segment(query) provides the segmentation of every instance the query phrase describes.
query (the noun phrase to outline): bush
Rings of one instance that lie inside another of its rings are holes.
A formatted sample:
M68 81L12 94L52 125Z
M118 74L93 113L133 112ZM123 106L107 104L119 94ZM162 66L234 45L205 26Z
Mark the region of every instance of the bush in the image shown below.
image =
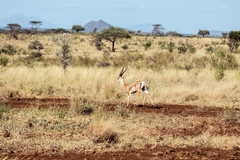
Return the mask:
M95 105L94 105L91 103L87 101L88 102L82 102L79 104L75 104L77 105L76 108L76 112L81 115L87 115L91 114L94 110L95 109Z
M206 52L209 53L213 53L214 51L214 50L213 46L209 45L208 46L206 49Z
M233 54L229 53L228 53L222 48L217 48L213 55L211 57L211 62L213 67L217 69L225 69L223 70L230 69L236 69L238 68L238 64L236 58Z
M127 50L128 48L128 46L126 44L122 46L122 49Z
M142 45L145 47L145 50L149 49L151 47L152 43L153 42L147 41L149 42L145 42L147 43Z
M183 54L187 52L188 48L184 45L186 44L182 44L182 45L178 47L178 52Z
M0 56L0 66L6 67L9 61L8 57L6 56Z
M223 69L217 69L215 72L215 77L217 81L218 81L222 80L225 76L225 70Z
M188 49L190 53L195 53L196 52L196 48L194 46L190 45L188 45Z
M175 47L175 43L171 42L167 45L167 50L168 48L169 52L173 52L173 51Z
M16 52L17 54L17 51L14 47L13 45L9 44L8 45L4 45L3 48L0 49L0 53L2 53L13 56Z

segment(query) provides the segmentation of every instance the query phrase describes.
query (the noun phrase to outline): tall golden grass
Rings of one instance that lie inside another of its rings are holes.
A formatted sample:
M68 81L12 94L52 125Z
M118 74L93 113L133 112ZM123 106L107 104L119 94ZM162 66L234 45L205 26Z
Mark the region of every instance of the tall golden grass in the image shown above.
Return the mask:
M20 151L17 153L45 153L57 151L63 154L66 151L92 151L122 150L130 148L143 148L147 143L153 147L157 145L176 147L199 146L226 149L230 149L235 146L239 146L239 135L218 133L222 125L226 128L225 119L232 119L231 115L235 115L232 120L239 120L239 116L235 110L228 114L228 110L217 117L180 116L176 115L167 116L162 114L137 114L125 108L127 97L116 80L123 66L100 67L96 66L89 67L79 66L71 66L65 71L55 64L45 65L36 63L32 66L14 65L14 60L23 55L22 51L11 57L9 55L10 63L7 67L0 67L0 99L6 99L11 92L11 96L30 97L64 97L72 99L73 104L69 110L47 110L34 108L26 109L14 109L2 114L0 120L0 148L9 151ZM149 91L155 104L180 104L195 105L199 107L210 106L229 108L234 107L239 107L240 97L240 73L237 69L225 70L225 75L220 81L215 78L216 69L209 66L199 68L185 69L168 65L159 69L140 66L136 67L134 63L129 65L127 71L124 75L126 83L130 83L139 80L145 80ZM117 41L117 53L110 53L110 44L105 42L104 51L98 51L90 42L92 38L91 35L72 34L71 52L75 58L80 55L86 55L97 58L101 57L105 51L114 57L119 57L123 54L139 53L150 56L160 52L170 54L166 48L161 48L162 43L174 42L176 45L187 44L193 45L196 49L196 53L179 54L176 47L172 54L177 55L174 63L185 65L189 63L196 57L212 57L205 49L207 45L218 45L227 51L227 46L223 39L209 38L189 38L155 37L134 36L130 39ZM19 35L19 40L9 40L6 35L0 33L0 49L6 44L11 44L18 50L25 50L27 54L31 52L27 47L33 40L38 40L43 44L44 48L42 52L44 57L55 57L55 53L61 48L52 42L53 35ZM119 107L114 112L104 112L98 105L91 115L81 115L76 108L82 99L98 102L97 104L114 103ZM182 135L181 131L197 129L201 125L206 128L196 135ZM132 97L137 103L141 104L143 96L136 93ZM153 44L146 50L142 45L149 41ZM2 136L6 130L11 133L7 139ZM239 64L240 61L239 54L234 54ZM128 44L129 49L125 50L121 47Z
M98 68L70 67L65 73L60 66L42 67L37 67L31 68L23 66L21 67L10 67L5 69L1 69L0 90L0 97L6 97L11 91L18 94L23 97L62 97L73 98L80 97L100 102L126 103L127 95L121 90L120 86L116 80L117 80L121 68ZM124 76L127 83L133 82L137 80L145 80L147 83L149 91L155 104L163 103L172 104L185 104L201 106L216 106L220 107L233 106L237 107L240 97L240 81L239 71L226 71L226 77L220 81L217 81L214 76L214 71L206 69L200 70L194 70L189 71L172 69L166 69L160 72L155 72L151 70L140 70L130 67ZM133 95L133 99L141 104L143 96L137 93Z

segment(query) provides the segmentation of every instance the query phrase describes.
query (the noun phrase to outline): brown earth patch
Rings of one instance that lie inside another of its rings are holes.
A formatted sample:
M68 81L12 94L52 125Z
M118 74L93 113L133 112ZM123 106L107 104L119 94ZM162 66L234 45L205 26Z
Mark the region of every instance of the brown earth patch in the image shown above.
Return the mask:
M38 160L59 159L74 160L76 159L95 160L126 159L152 160L163 159L216 159L220 160L233 159L240 159L240 150L237 146L231 150L224 150L211 148L197 147L174 148L165 146L156 146L146 145L146 147L142 149L133 149L118 151L109 151L105 152L87 151L83 152L79 151L70 151L52 150L52 153L44 154L46 153L40 153L36 152L35 154L31 155L26 155L12 151L5 153L0 150L0 158L5 159L31 159Z
M38 159L67 159L71 160L76 159L94 159L98 160L115 159L186 159L240 159L240 148L237 146L229 150L224 150L216 148L206 148L203 146L196 146L198 147L191 146L175 148L164 146L158 146L146 145L145 148L139 149L130 148L128 149L122 149L111 151L73 151L65 151L54 149L51 151L42 151L40 152L36 151L35 154L28 154L12 150L7 151L0 148L0 159ZM138 114L142 114L146 113L151 114L163 114L169 116L180 116L185 117L189 116L206 117L215 117L220 115L224 111L222 108L212 107L203 107L179 105L163 104L158 104L154 106L145 105L141 106L129 105L127 108L134 111ZM215 123L204 121L198 125L189 128L171 129L158 128L151 130L152 134L169 134L175 137L182 136L197 136L203 134L206 130L212 135L240 135L240 123L234 122L225 122L227 123L219 122ZM10 98L5 101L6 105L12 108L24 108L28 107L49 108L53 107L70 108L70 100L66 98L37 98ZM102 105L105 111L113 111L117 108L118 104L112 104L108 103L103 105ZM6 130L3 135L4 137L8 138L12 134ZM37 137L34 134L29 137ZM30 123L28 127L32 127ZM159 141L161 141L161 137L159 137Z

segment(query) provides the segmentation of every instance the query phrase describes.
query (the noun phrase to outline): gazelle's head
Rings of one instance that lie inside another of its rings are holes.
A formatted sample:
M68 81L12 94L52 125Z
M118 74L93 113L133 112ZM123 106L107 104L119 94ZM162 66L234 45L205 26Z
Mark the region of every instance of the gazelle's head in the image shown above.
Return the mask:
M119 83L122 79L123 81L123 75L126 71L127 69L128 68L124 69L124 67L123 67L119 75L118 79Z

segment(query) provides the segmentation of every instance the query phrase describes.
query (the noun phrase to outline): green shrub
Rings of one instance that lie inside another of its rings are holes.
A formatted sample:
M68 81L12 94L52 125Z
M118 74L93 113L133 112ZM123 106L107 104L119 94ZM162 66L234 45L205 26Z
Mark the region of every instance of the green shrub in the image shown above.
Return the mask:
M206 52L209 53L213 53L214 51L214 50L213 46L209 45L208 45L206 49Z
M175 43L171 42L167 45L167 49L170 50L168 51L172 53L175 47Z
M188 49L185 44L182 44L182 45L178 47L178 53L182 53L182 54L186 53Z
M145 48L145 50L149 49L151 46L152 44L153 43L149 41L144 44L143 45Z
M230 69L237 69L238 67L238 63L235 56L233 54L229 53L228 53L222 48L217 48L214 53L211 57L211 62L213 67L217 69L225 69L223 70Z
M215 77L217 81L218 81L222 80L225 76L225 70L223 69L217 69L215 72Z
M80 102L80 105L79 103L75 104L77 105L76 108L76 112L81 115L87 115L91 114L94 110L96 108L94 104L93 104L88 101L86 102Z
M0 59L0 66L6 67L9 61L9 58L6 56L2 56L1 54Z
M196 48L194 46L190 45L188 45L188 49L190 53L195 53L196 52Z
M125 43L122 47L122 49L127 50L128 48L128 47Z
M8 45L4 45L3 48L0 49L0 53L2 53L13 56L13 55L17 53L17 51L13 45L9 44Z

